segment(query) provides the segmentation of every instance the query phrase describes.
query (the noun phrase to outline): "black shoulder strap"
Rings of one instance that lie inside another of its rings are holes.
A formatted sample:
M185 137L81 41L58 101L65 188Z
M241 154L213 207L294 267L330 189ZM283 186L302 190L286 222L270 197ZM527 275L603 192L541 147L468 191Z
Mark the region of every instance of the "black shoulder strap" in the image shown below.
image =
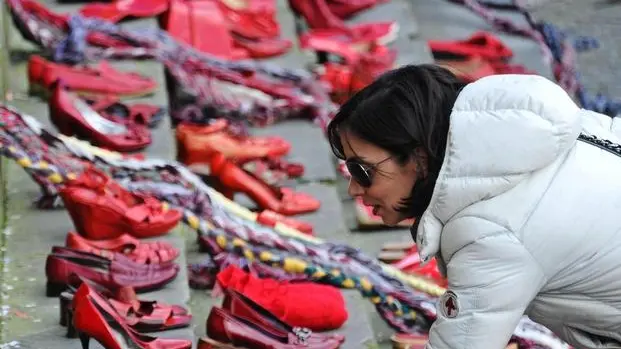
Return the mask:
M582 141L605 150L618 156L621 156L621 145L612 142L608 140L598 138L598 137L590 135L580 134L578 140Z

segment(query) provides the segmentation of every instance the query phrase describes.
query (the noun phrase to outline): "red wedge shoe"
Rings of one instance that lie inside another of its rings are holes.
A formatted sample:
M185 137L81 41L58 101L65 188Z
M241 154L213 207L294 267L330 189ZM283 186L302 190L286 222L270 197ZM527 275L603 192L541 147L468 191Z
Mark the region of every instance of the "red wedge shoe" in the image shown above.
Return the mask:
M168 209L167 205L152 197L128 192L101 171L92 167L90 167L76 179L68 181L65 187L60 190L60 195L73 221L77 231L82 235L90 239L99 240L117 238L124 232L138 238L156 237L165 234L176 226L183 216L180 211Z
M91 142L95 145L115 151L124 152L138 151L148 146L151 142L150 132L144 126L138 125L129 121L122 123L111 121L103 117L94 110L83 100L76 95L68 91L62 83L57 83L49 102L50 118L52 122L63 135L74 136Z
M135 262L143 264L155 264L172 262L178 257L179 251L169 243L163 241L143 242L127 234L123 234L116 238L101 240L92 240L82 237L74 232L69 232L66 237L66 245L67 247L91 253L100 254L104 251L110 251L123 254Z

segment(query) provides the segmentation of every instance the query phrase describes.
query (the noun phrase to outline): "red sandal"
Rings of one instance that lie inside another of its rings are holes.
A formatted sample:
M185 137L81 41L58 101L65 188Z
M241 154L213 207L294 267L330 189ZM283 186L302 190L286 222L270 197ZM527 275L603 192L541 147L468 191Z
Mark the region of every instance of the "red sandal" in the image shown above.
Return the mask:
M83 236L96 240L109 239L118 237L124 232L138 238L143 238L159 236L165 234L176 226L182 217L181 211L173 210L153 197L131 193L127 191L111 179L103 171L90 167L76 179L68 181L65 187L60 190L60 195L73 221L77 231Z
M165 109L158 106L147 104L129 104L121 102L119 98L112 95L97 97L96 96L83 98L92 108L104 117L110 120L122 123L128 121L151 128L156 127L161 121L165 113Z
M92 240L84 238L74 232L69 232L66 237L66 246L74 249L97 254L102 250L115 252L123 254L136 262L144 264L154 264L167 263L176 259L179 255L179 251L169 243L163 241L143 242L127 234L123 234L116 238L103 240Z

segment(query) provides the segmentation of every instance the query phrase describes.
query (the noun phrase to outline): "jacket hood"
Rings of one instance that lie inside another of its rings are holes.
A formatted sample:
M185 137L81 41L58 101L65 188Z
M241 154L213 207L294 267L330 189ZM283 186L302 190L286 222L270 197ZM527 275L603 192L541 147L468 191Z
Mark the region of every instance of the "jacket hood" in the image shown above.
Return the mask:
M494 197L514 187L531 173L547 166L573 146L581 130L580 109L563 89L544 77L532 75L496 75L483 78L466 86L459 95L451 114L445 157L434 190L430 204L420 219L416 236L418 248L422 261L426 262L439 252L441 231L450 218L471 204Z

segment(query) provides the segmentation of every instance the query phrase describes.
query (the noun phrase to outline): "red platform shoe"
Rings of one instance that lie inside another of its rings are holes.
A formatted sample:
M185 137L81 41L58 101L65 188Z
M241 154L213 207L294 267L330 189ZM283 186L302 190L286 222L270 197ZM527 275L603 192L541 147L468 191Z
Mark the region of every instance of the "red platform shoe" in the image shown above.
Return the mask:
M192 346L192 342L188 340L155 338L140 334L131 328L128 324L105 298L85 283L83 283L75 294L73 302L74 313L73 320L74 325L80 337L83 349L89 348L89 339L92 337L108 349L124 349L129 347L139 349L190 349ZM121 342L119 338L125 339Z
M143 242L127 234L123 234L116 238L101 240L92 240L84 238L74 232L69 232L66 237L66 245L67 247L101 255L105 251L109 251L123 254L135 262L143 264L155 264L172 262L178 257L179 251L169 243L163 241Z
M28 78L30 86L30 93L42 95L46 97L61 77L66 88L80 95L114 95L122 97L138 97L153 93L157 87L157 83L153 79L145 77L135 73L127 73L116 70L104 61L95 66L71 66L49 62L39 56L33 55L28 62Z
M78 232L87 238L97 240L117 238L124 232L138 238L156 237L165 234L176 226L182 217L181 211L167 209L167 205L152 197L131 193L127 191L99 170L91 166L75 180L70 180L60 191L61 196Z
M232 199L235 192L243 192L256 202L261 209L267 209L286 216L312 212L316 211L321 206L318 200L307 194L295 192L291 189L287 188L275 188L268 185L237 166L233 162L229 161L221 154L215 154L210 161L210 167L211 175L216 177L221 187L220 189L225 196Z
M127 121L123 124L108 120L96 112L83 100L76 95L66 90L62 83L58 83L54 90L49 103L50 119L62 134L69 136L77 136L82 139L91 141L95 145L115 151L124 152L137 151L143 149L151 143L151 136L149 131L143 126Z

